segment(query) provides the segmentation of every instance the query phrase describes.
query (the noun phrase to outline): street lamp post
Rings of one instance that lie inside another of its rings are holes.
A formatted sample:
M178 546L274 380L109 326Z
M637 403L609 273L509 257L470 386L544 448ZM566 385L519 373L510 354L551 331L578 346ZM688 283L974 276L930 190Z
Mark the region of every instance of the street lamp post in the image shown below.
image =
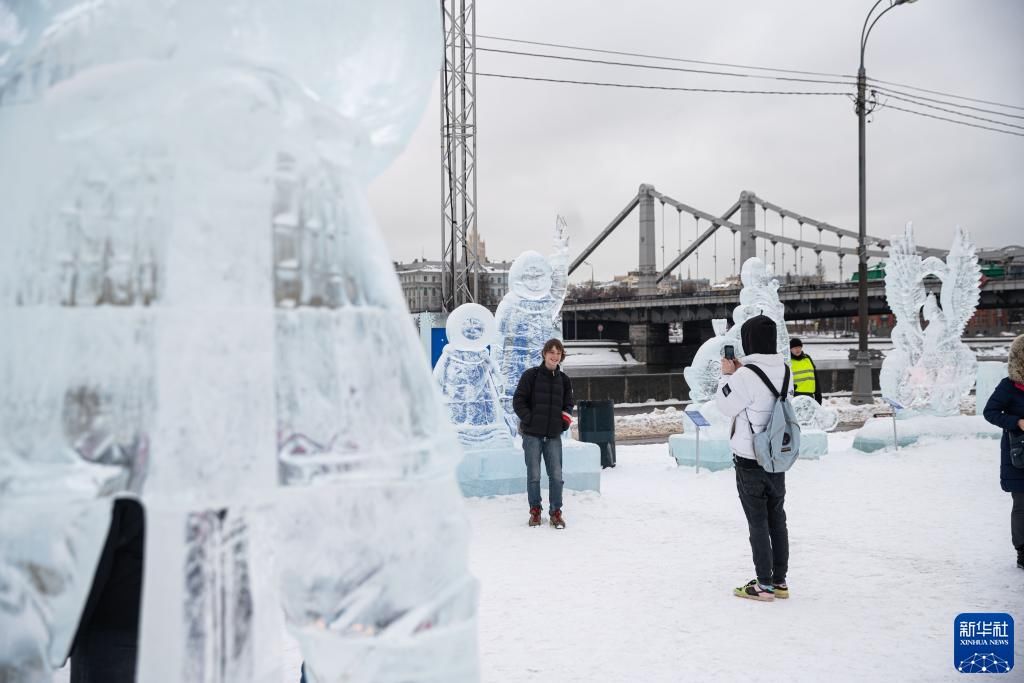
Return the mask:
M884 14L897 6L910 3L916 0L878 0L872 7L865 19L860 40L859 66L857 78L856 114L858 118L859 204L858 259L858 350L854 365L854 378L851 404L869 404L873 402L873 389L870 353L868 347L868 310L866 200L866 132L865 128L867 111L866 94L866 74L864 64L864 56L867 40L873 27ZM875 10L887 1L889 6L872 19Z

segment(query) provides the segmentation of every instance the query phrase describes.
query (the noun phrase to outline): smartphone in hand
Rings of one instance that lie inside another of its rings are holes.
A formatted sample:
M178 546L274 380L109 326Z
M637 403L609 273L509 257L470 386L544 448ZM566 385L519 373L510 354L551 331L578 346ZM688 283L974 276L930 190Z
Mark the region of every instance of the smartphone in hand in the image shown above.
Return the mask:
M724 352L724 358L730 360L735 360L735 353L733 345L725 345L723 350Z

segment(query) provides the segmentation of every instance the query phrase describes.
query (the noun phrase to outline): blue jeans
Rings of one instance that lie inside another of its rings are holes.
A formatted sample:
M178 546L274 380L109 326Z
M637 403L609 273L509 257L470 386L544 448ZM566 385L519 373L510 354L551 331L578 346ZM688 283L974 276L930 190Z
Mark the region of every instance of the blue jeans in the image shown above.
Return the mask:
M542 501L540 487L541 478L540 463L543 456L549 481L550 512L560 511L562 506L562 491L563 487L562 472L562 443L560 437L541 437L523 434L523 444L527 474L527 491L530 508L542 507Z

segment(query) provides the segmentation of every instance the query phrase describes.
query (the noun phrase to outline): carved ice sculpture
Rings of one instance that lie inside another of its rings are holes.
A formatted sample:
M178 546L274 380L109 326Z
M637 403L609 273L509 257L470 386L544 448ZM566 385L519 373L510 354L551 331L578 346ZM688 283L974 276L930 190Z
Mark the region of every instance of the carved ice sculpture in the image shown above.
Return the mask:
M961 340L964 328L973 315L979 300L981 274L974 247L966 232L957 226L952 246L945 262L936 257L920 258L913 237L912 224L908 223L903 236L894 237L889 248L889 257L886 267L886 296L888 304L896 317L896 324L892 332L893 351L888 354L882 365L880 383L883 396L895 400L908 409L901 414L960 415L960 400L974 385L977 363L975 355ZM942 282L939 298L925 289L924 278L935 276ZM927 324L923 329L920 321L922 314Z
M741 269L741 280L743 287L740 292L740 303L733 311L733 326L724 332L724 321L712 321L717 335L709 339L700 346L690 366L683 371L690 393L691 400L695 404L711 401L717 391L721 370L722 348L727 345L733 345L737 359L745 356L740 337L740 332L743 322L762 313L775 321L777 328L776 349L788 356L789 338L784 317L784 305L779 301L778 292L779 284L770 267L755 256L745 261Z
M791 401L798 421L802 428L825 431L833 431L839 423L839 411L820 405L810 395L792 396Z
M201 0L32 0L0 4L0 616L0 680L45 681L67 654L106 533L112 497L137 496L147 509L146 558L138 678L145 681L217 683L279 681L281 619L299 641L311 681L363 680L476 681L475 583L467 572L467 525L453 473L460 454L420 351L387 253L367 207L365 183L395 156L416 126L436 75L440 44L437 5L426 0L252 0L244 3Z
M448 317L446 327L448 341L434 369L434 377L440 386L448 407L450 421L455 427L462 445L467 449L512 447L513 443L504 416L501 398L504 393L499 370L488 349L495 337L495 319L488 309L478 304L468 303L457 307Z
M509 271L509 289L496 310L497 336L495 355L504 385L503 405L511 433L515 433L518 421L512 409L512 398L520 377L526 369L540 364L543 345L549 339L562 337L560 313L567 289L568 253L568 232L564 220L559 216L554 231L554 252L547 260L536 251L526 251L515 259Z

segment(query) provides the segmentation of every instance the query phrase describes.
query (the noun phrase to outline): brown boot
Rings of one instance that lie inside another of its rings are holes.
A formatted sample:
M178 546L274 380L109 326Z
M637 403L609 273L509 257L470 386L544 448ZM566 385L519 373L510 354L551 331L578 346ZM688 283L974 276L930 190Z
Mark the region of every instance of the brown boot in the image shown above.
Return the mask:
M550 517L550 522L551 526L557 529L564 529L566 525L560 510L551 512Z
M531 507L530 510L529 526L537 526L541 525L541 518L542 508L538 507Z

